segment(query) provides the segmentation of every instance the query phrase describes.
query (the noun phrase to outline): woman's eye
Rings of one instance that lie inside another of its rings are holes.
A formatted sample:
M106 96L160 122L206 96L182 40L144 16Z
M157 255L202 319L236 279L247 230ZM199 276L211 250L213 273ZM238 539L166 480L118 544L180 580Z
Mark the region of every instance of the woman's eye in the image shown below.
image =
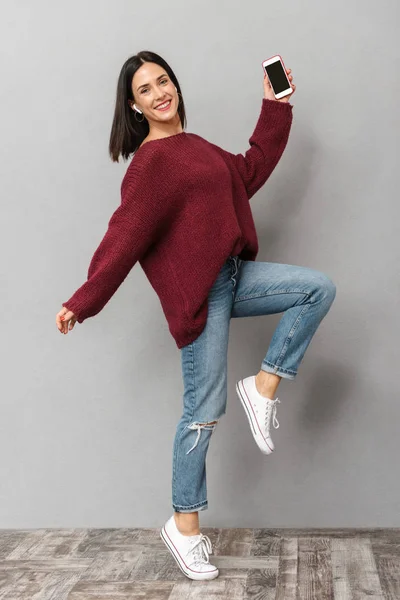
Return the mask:
M168 83L168 81L169 80L165 79L160 82L162 83ZM143 93L149 90L146 88L142 90L141 93Z

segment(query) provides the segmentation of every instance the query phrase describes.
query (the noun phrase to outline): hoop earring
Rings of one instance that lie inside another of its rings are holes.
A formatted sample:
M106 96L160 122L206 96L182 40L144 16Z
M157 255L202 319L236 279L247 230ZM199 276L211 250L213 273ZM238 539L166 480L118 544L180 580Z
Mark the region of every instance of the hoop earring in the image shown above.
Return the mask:
M143 118L140 120L138 120L136 115L138 114L136 110L134 108L134 117L136 121L140 123L143 122L144 118L145 118L143 114L142 115Z

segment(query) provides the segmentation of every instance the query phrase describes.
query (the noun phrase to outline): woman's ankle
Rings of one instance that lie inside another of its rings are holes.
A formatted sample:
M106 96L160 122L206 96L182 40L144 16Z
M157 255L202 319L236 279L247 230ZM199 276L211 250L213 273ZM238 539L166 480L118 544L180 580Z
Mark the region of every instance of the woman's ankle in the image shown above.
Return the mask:
M180 533L187 536L196 535L200 534L199 523L198 512L188 513L184 513L174 512L174 516L176 525Z

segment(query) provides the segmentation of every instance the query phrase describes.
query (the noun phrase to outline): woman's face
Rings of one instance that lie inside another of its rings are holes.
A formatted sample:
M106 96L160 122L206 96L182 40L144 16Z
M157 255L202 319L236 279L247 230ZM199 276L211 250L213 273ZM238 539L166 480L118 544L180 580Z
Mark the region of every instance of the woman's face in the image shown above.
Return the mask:
M174 84L162 67L154 63L146 62L137 70L132 80L132 89L135 106L141 110L148 121L174 122L176 118L179 101L179 97ZM160 110L156 107L166 102L170 102L169 106L164 110Z

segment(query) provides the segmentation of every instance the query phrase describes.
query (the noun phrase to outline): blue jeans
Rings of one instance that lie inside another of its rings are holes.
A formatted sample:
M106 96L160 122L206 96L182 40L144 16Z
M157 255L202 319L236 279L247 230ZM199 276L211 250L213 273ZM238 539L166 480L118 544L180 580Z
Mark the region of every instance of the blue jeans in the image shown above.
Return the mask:
M314 334L332 304L336 294L336 287L330 278L323 273L310 268L269 262L245 261L229 255L209 293L208 317L205 329L197 339L181 349L181 357L184 387L183 400L183 414L177 426L173 449L172 504L175 512L193 512L207 509L206 456L211 436L219 419L226 413L227 393L227 356L230 319L235 318L284 313L273 335L267 352L261 363L260 369L291 380L296 377L299 365Z

